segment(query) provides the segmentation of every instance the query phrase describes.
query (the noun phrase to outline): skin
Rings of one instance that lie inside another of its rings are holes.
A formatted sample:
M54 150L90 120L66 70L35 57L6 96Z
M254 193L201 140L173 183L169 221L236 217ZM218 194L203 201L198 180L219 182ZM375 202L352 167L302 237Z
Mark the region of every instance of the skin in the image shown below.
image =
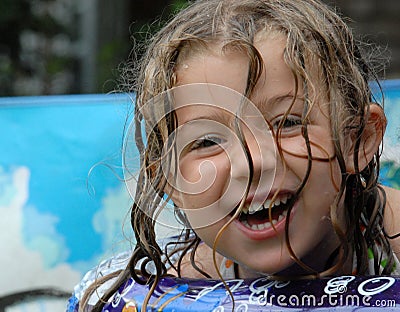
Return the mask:
M384 224L386 231L389 236L392 236L400 233L400 205L399 207L400 199L400 191L389 187L384 187L386 193L388 206L387 204L385 213ZM390 241L393 250L397 257L400 258L400 238L397 238Z
M305 186L294 206L290 219L289 239L296 256L314 269L322 272L328 256L339 244L329 219L330 206L335 198L340 179L340 172L334 156L327 107L322 94L311 94L314 104L309 115L308 131L311 143L313 156L326 161L313 161L311 173ZM202 181L211 187L189 194L182 192L181 183L173 193L173 198L178 207L184 207L190 222L196 222L200 216L195 212L207 206L206 214L215 220L195 229L200 238L206 243L200 246L197 262L216 278L216 272L211 261L212 247L219 231L230 219L229 211L236 208L239 202L237 188L230 189L229 182L235 186L244 189L249 177L248 166L244 155L236 141L232 141L231 148L225 148L224 143L199 145L192 149L188 148L180 150L179 169L184 182L193 186ZM295 123L283 127L281 142L284 160L274 149L269 138L257 137L251 125L244 124L243 131L253 160L254 174L246 202L255 201L257 206L275 194L280 198L295 192L306 174L307 162L307 149L301 133L301 126ZM262 231L248 230L239 220L234 220L223 232L216 246L218 253L239 263L241 277L253 277L262 274L292 274L303 273L291 256L285 242L284 222L276 225L276 230ZM273 35L255 43L264 63L264 70L250 99L273 129L292 103L295 86L293 76L283 59L285 38ZM217 46L209 50L198 53L186 60L177 70L178 87L194 83L210 83L224 86L241 93L245 91L248 57L237 51L223 51ZM179 126L183 127L198 118L218 123L227 129L232 126L232 115L221 109L195 105L181 108L176 111ZM368 136L371 146L364 155L365 159L359 162L366 165L381 142L371 127L374 137ZM302 94L300 90L298 96L288 118L297 121L303 112ZM400 200L398 192L388 192L388 199ZM194 277L189 265L184 266L183 274ZM374 106L371 110L373 116L381 117L380 112ZM396 221L388 225L392 231L399 230ZM226 192L231 200L220 200ZM197 142L201 142L206 133L202 132ZM343 272L350 271L350 266L344 266ZM183 144L191 147L192 140ZM217 263L223 258L218 254ZM215 213L223 209L223 214ZM202 179L211 176L212 180Z

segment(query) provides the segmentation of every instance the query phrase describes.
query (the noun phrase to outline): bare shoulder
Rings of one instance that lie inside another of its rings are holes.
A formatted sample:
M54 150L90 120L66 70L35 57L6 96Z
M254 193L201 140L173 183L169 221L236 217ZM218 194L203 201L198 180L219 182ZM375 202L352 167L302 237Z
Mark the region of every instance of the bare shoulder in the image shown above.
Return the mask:
M196 265L204 271L208 273L212 278L219 279L213 260L213 250L207 244L201 243L198 248L195 257L195 261ZM193 267L190 260L190 253L184 257L182 262L181 269L181 273L182 277L191 278L204 278L204 276ZM222 256L217 252L216 257L217 266L219 266L222 260ZM171 275L175 273L171 270Z
M384 217L384 224L386 233L390 236L393 236L400 233L400 190L388 187L384 187L387 199L387 204L385 208ZM400 258L400 237L395 239L390 240L392 247L398 258Z

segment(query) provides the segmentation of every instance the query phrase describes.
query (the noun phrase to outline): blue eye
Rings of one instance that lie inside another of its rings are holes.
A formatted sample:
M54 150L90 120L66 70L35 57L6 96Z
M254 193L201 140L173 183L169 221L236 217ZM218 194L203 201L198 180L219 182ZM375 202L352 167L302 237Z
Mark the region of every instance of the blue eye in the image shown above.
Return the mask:
M190 150L203 149L215 147L218 147L226 142L226 140L220 137L213 135L206 135L194 141L190 147Z

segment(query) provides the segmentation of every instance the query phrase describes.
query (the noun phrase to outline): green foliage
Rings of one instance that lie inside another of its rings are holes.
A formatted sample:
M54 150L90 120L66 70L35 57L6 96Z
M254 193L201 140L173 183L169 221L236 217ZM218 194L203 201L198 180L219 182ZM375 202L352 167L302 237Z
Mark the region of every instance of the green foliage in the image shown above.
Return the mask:
M72 60L69 58L67 57L55 56L48 60L48 61L46 65L46 72L50 75L54 75L62 71L66 68L67 68L72 65Z
M44 92L52 92L45 87L34 90L15 88L18 80L24 81L31 80L33 85L37 85L38 80L43 85L48 85L55 75L69 70L73 60L71 55L59 55L51 49L53 44L52 39L59 35L62 35L67 38L71 38L71 32L66 25L51 14L51 6L56 0L38 0L35 2L28 0L0 0L0 31L1 35L0 40L0 96L24 95L31 92L34 94L41 94ZM20 44L24 34L29 34L30 41L27 48ZM37 11L33 10L34 4L40 7L44 10Z
M52 86L57 80L60 74L67 73L78 75L79 65L78 61L79 55L73 55L67 51L63 52L53 48L56 39L62 38L71 44L80 40L80 31L78 23L66 24L66 20L59 20L59 15L55 15L52 9L59 0L0 0L0 71L0 96L10 96L32 94L43 94L52 93ZM90 56L96 59L96 72L93 78L95 89L90 92L106 92L116 87L109 82L118 77L118 68L127 58L132 45L128 37L122 37L119 33L116 37L107 39L96 47L96 55ZM137 14L131 27L130 32L135 42L135 53L140 56L140 48L171 16L189 4L189 0L167 0L158 2L157 6L146 2L141 5L147 14ZM77 85L65 85L65 92L79 92ZM22 38L28 38L28 42L21 42ZM126 25L127 35L129 32L129 25ZM31 81L30 87L24 82ZM68 14L79 14L72 12L68 11ZM75 7L71 4L68 9ZM55 88L59 91L64 88Z
M186 0L176 0L172 2L172 8L173 12L177 12L188 6L190 2Z
M99 64L97 75L98 84L96 87L97 92L105 93L113 91L118 88L117 83L119 73L118 70L119 65L118 64L119 60L125 60L127 56L122 53L128 50L128 42L123 41L119 40L114 40L109 42L108 42L100 48L97 57L97 64Z
M53 37L59 34L67 34L68 32L67 28L60 23L60 22L55 19L49 14L48 13L41 16L36 16L32 25L31 29L40 33L49 38Z
M29 24L29 19L26 19L27 16L29 16L30 9L30 5L29 1L19 0L2 0L0 3L0 25L3 27L8 24L15 24L22 25Z

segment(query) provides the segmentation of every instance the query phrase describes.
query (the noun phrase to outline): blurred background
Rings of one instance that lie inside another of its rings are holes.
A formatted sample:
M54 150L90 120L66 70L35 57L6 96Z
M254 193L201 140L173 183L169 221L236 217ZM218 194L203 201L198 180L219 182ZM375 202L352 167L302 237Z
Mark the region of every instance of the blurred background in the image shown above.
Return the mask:
M112 1L102 0L1 0L0 5L0 96L97 93L105 93L118 88L117 82L120 69L135 44L144 40L148 34L154 31L177 10L187 4L187 0L116 0ZM381 76L387 78L400 78L400 0L324 0L329 4L337 7L338 11L349 18L348 22L358 36L364 41L377 44L382 48L378 52L384 60L389 60Z

